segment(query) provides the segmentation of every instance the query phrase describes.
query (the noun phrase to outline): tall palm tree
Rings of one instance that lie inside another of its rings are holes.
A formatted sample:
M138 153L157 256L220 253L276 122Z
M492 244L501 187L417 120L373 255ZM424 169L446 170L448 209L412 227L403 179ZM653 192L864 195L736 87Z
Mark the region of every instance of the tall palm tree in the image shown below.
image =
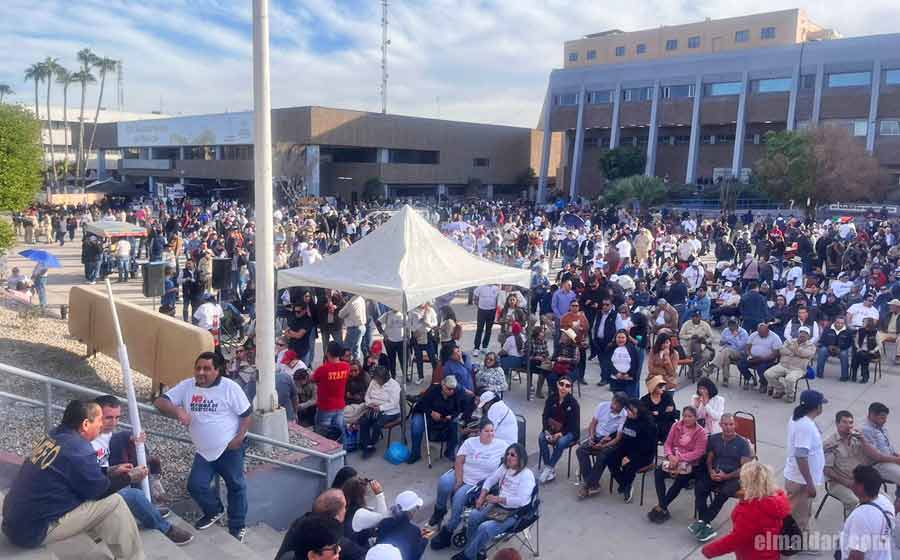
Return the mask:
M55 146L53 136L52 117L50 108L51 106L51 88L56 72L59 67L58 58L48 57L41 63L43 78L47 84L47 91L46 102L47 114L46 116L48 136L50 148L50 163L52 172L53 180L52 186L58 189L59 182L57 168L55 160Z
M91 133L90 140L88 144L88 154L93 148L94 140L100 112L104 90L105 82L107 73L117 71L119 61L104 57L98 58L94 61L94 68L98 71L100 78L100 86L94 120L94 124ZM99 152L98 154L98 172L99 170Z
M14 92L11 87L7 84L0 84L0 104L2 104L4 96L13 94Z
M60 64L55 71L56 82L62 86L63 90L63 109L64 131L64 149L63 172L63 188L64 192L68 192L68 184L67 180L68 176L69 151L70 147L70 131L67 116L67 92L69 87L73 82L72 73Z
M34 109L35 117L39 119L38 102L38 89L42 74L42 71L40 63L34 63L26 69L24 77L25 81L29 81L30 80L34 82Z
M84 115L86 88L88 83L97 81L90 72L91 68L98 57L88 48L78 51L76 56L81 65L81 69L78 80L81 84L81 97L79 119L79 139L78 150L76 154L76 180L80 185L83 181L83 177L85 165L84 134Z

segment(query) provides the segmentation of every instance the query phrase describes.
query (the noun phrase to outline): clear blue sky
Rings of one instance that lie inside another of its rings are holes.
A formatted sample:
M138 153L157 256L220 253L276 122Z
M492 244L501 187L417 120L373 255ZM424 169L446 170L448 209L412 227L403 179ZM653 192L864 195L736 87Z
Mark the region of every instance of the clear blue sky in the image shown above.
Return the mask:
M562 64L562 41L610 28L631 30L791 7L777 0L759 0L749 5L721 0L648 0L629 3L549 0L390 0L389 111L394 113L530 126L536 125L549 71ZM99 55L124 60L125 109L141 112L160 109L171 114L246 110L251 107L251 0L2 0L0 32L4 44L0 62L0 82L14 87L14 99L31 102L34 88L21 79L26 66L51 55L71 69L76 67L75 52L89 46ZM380 0L271 0L273 106L314 104L377 111L380 107ZM819 24L836 28L846 36L896 31L900 5L894 0L850 1L799 2ZM107 86L104 105L115 108L115 83ZM88 107L96 103L97 89L90 89ZM54 104L61 104L61 95L54 95Z

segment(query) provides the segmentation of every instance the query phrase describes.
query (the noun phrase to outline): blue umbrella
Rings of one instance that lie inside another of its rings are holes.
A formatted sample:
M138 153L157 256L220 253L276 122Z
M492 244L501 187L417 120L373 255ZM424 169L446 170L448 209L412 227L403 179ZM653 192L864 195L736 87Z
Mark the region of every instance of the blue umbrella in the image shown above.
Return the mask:
M48 268L61 268L61 264L56 257L44 250L30 249L19 252L19 255L42 264Z
M579 229L585 225L585 221L580 217L574 214L565 214L562 219L563 223L567 226L572 228Z

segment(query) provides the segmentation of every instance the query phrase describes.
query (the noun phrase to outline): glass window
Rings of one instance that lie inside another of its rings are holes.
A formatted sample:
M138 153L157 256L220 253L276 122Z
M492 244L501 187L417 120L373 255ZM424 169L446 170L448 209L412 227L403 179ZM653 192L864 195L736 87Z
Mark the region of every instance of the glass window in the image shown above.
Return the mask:
M675 136L675 145L689 145L690 143L690 136L688 135L677 135L679 136Z
M587 60L595 60L597 57L597 51L592 49L593 50L588 50L586 56Z
M900 136L900 120L894 119L885 119L880 121L880 127L879 134L882 136Z
M775 39L776 35L776 27L764 27L761 31L761 39L765 40L770 39Z
M473 167L489 167L490 165L490 159L488 158L474 158L473 161Z
M184 148L184 156L186 160L215 160L215 149L211 146L192 146Z
M669 51L677 50L678 46L678 40L676 39L669 39L666 43L666 50Z
M660 135L657 141L659 145L671 145L674 141L674 137L669 135Z
M623 90L623 98L625 102L638 101L647 101L652 100L653 91L653 87L644 87L640 88L630 88Z
M827 87L831 88L842 87L869 86L871 82L871 72L851 72L847 73L839 73L829 74L827 77Z
M695 94L695 86L692 84L687 85L665 86L662 91L662 95L664 99L675 99L692 98Z
M853 135L858 137L862 137L867 136L868 128L868 122L865 120L854 120L853 123Z
M688 48L691 49L696 49L700 47L701 40L700 36L693 36L688 39Z
M569 62L577 62L578 58L578 53L576 52L571 52L568 54L568 58Z
M569 93L567 94L556 95L556 105L561 106L573 106L578 104L578 93Z
M715 144L726 144L733 145L735 141L735 135L731 134L732 135L716 135L716 139Z
M900 85L900 69L891 69L884 72L885 77L884 82L887 85Z
M749 30L740 30L735 33L735 42L740 43L749 42L750 34Z
M440 159L438 151L426 150L402 149L388 149L389 163L396 164L425 164L438 165Z
M636 53L639 54L645 54L646 52L646 44L641 43L636 46Z
M792 80L791 78L773 78L771 79L761 79L753 81L753 91L757 93L788 92L791 90Z
M701 144L707 145L714 144L715 142L715 136L713 135L701 135Z
M237 146L229 145L223 147L223 159L228 160L253 160L253 152L254 146L250 145L242 146Z
M858 119L830 119L821 121L823 126L831 128L839 128L845 130L853 136L860 137L865 137L867 133L868 124L866 120Z
M740 95L742 87L742 82L721 82L719 83L705 84L705 96L717 96Z
M587 102L590 104L609 104L612 100L612 92L607 90L608 91L596 91L588 93Z
M615 56L620 57L621 57L625 56L626 52L626 47L622 46L618 46L615 50Z

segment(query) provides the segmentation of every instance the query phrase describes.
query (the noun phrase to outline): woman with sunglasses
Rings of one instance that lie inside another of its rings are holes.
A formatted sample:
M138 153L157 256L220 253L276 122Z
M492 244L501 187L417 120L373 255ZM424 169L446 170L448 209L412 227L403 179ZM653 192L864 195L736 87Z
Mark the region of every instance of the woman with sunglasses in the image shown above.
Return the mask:
M484 551L494 537L510 529L517 521L516 510L529 504L536 484L533 472L527 468L527 453L520 444L512 444L507 448L501 465L485 481L475 505L477 509L469 515L466 529L468 538L466 548L452 557L452 560L476 560L483 557ZM499 495L494 495L489 493L494 486L499 486Z
M542 424L543 428L538 439L542 462L544 466L539 478L541 483L552 481L556 476L555 467L565 450L579 440L580 434L580 407L578 402L572 394L572 380L566 376L558 380L556 393L546 400L542 416ZM549 447L553 447L552 455Z
M476 391L479 393L486 391L491 391L498 394L501 394L509 389L505 373L500 364L497 354L493 352L489 352L485 356L482 366L476 375Z

